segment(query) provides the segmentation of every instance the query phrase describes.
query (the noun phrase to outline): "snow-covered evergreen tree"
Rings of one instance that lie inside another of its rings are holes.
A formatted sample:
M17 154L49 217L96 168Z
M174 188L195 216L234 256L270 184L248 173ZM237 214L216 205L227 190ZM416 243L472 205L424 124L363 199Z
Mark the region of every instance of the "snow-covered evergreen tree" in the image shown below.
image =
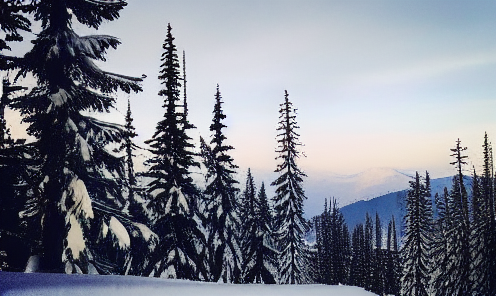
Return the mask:
M385 290L385 271L384 256L384 252L382 248L382 228L380 219L378 214L376 211L375 224L375 243L373 257L373 287L372 292L380 295L384 294Z
M33 197L33 190L37 191L37 185L33 181L39 168L39 158L32 144L26 144L24 139L15 140L11 138L10 131L7 127L7 123L4 116L4 112L11 100L13 95L24 87L9 84L8 78L3 80L3 92L0 103L0 253L5 255L0 257L0 269L8 271L23 271L31 248L36 246L35 238L39 228L32 225L30 218L18 215L24 210L25 203Z
M148 189L150 196L148 207L152 214L153 230L160 236L160 243L153 255L150 266L144 271L147 273L152 270L155 277L165 276L170 278L189 279L198 279L201 273L204 279L207 273L200 253L205 243L205 239L194 217L194 205L199 195L199 191L194 184L189 172L190 167L200 165L193 160L194 154L191 150L192 145L186 131L192 128L192 125L184 126L186 111L180 109L180 68L170 24L167 28L167 35L163 46L164 52L161 59L162 63L159 78L165 87L158 94L164 98L165 115L163 119L157 125L153 138L145 142L150 145L153 157L146 162L150 167L144 175L152 179Z
M247 258L247 254L251 252L251 245L253 242L252 240L255 236L256 227L255 229L256 191L254 181L250 168L248 168L247 176L246 180L245 189L241 195L241 199L239 205L239 210L240 220L244 222L240 226L240 242L242 250L243 258L243 265L245 265L247 260L251 260Z
M447 280L445 284L447 295L469 295L472 290L472 283L470 279L470 262L471 258L470 245L470 222L469 215L468 194L465 186L465 182L463 172L463 166L466 162L466 156L462 153L467 149L461 146L460 140L458 138L455 148L451 149L452 155L456 160L450 164L455 166L457 170L457 174L453 177L453 185L449 195L448 203L450 211L450 221L448 229L447 256L448 257L446 270Z
M482 234L482 238L485 242L484 244L487 249L483 250L483 261L474 262L473 270L475 271L474 276L481 278L486 278L488 282L472 279L475 281L474 286L474 291L490 295L496 294L496 229L495 206L495 183L493 163L492 147L487 135L485 132L483 147L483 172L480 179L481 183L481 210L480 225L476 226ZM481 275L477 275L478 271L484 273Z
M119 89L127 93L140 91L140 79L103 71L95 65L94 60L104 60L107 49L116 47L120 42L114 37L103 35L79 36L73 31L71 23L75 20L82 24L96 29L105 21L112 21L119 17L119 11L126 6L126 1L52 0L39 0L34 7L34 19L41 22L42 31L38 34L33 47L24 57L19 75L31 72L37 80L37 85L27 95L17 98L12 106L20 111L29 125L28 133L36 138L36 145L43 163L35 181L39 184L39 193L35 198L34 206L27 210L24 215L41 214L41 260L40 269L45 271L90 272L95 268L102 273L126 273L126 263L131 259L130 232L144 239L143 230L147 231L146 226L133 223L122 211L125 202L122 192L124 172L123 158L113 153L111 147L123 139L123 129L120 125L101 121L86 115L86 111L107 112L113 107L115 99L112 95Z
M238 182L234 178L235 170L237 166L233 164L233 159L227 152L234 147L225 144L226 137L223 133L223 128L228 127L221 122L227 117L223 114L222 105L223 103L218 84L215 96L214 117L209 129L213 133L210 147L201 137L201 146L203 162L207 170L206 180L207 184L205 191L206 215L206 220L208 232L207 249L208 247L208 257L210 269L210 280L216 282L220 280L224 282L232 282L237 283L241 281L241 264L242 258L238 232L240 222L237 208L236 197L239 189L235 187Z
M361 287L365 287L365 280L366 276L365 261L364 251L365 247L364 236L364 227L362 223L355 225L353 230L352 237L351 245L352 249L351 262L349 283L354 286Z
M316 244L317 250L316 257L316 270L317 274L313 277L318 283L327 284L329 283L330 269L330 261L329 256L330 240L329 213L327 199L326 197L324 206L324 210L322 214L316 217L315 223L316 235Z
M400 266L398 247L396 229L395 220L393 215L392 218L388 225L388 234L386 243L387 243L385 255L385 264L386 268L385 273L385 280L384 293L387 295L399 295L400 290L401 264Z
M373 258L374 260L373 245L374 245L373 240L374 235L373 232L373 222L372 218L367 211L365 219L364 234L363 249L364 255L363 253L364 259L363 264L365 273L364 274L364 288L369 291L372 291L374 288L374 269Z
M289 100L287 91L285 91L285 99L284 103L280 104L277 141L279 146L275 151L279 154L276 158L282 160L277 166L276 172L281 175L270 185L276 186L276 196L274 197L275 211L275 228L276 242L281 253L279 261L280 269L280 275L279 282L285 284L298 284L305 283L308 278L305 269L307 256L303 236L309 227L307 222L303 217L303 202L306 198L302 185L305 175L303 171L297 166L296 161L301 154L297 147L303 145L298 141L299 135L295 132L298 127L296 121L295 109Z
M429 255L431 243L431 222L432 216L431 201L426 197L431 193L427 193L426 186L417 172L414 181L410 181L410 188L407 195L406 214L405 218L406 226L404 240L404 245L402 250L403 264L403 274L401 280L401 295L424 296L428 295L430 279L429 270L430 259Z
M252 217L248 217L244 220L245 230L243 249L244 260L243 263L243 283L253 283L276 284L275 277L277 273L277 252L274 247L272 236L272 227L271 229L272 219L264 184L263 181L257 197L253 196L253 201L244 204L253 207ZM247 189L244 193L251 197L251 193L249 193L249 187L252 187L250 180L253 180L250 173L247 182Z
M433 226L433 237L431 248L431 259L437 263L431 265L430 273L433 275L431 284L432 290L437 295L446 295L446 291L449 280L449 276L447 273L448 259L449 261L448 252L448 231L451 224L449 204L448 202L449 198L448 190L445 186L443 195L435 194L435 201L437 213L437 217Z

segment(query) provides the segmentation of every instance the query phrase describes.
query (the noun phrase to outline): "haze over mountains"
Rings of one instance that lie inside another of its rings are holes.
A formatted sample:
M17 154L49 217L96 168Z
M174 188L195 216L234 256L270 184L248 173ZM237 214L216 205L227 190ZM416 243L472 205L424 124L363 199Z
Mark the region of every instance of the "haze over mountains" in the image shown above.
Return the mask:
M341 175L330 173L321 173L320 175L308 174L308 178L305 181L305 187L307 199L304 204L305 208L305 216L309 218L321 213L323 209L325 198L329 200L333 197L337 200L339 207L343 207L358 201L364 201L393 192L400 191L408 188L411 180L412 176L394 169L388 168L373 168L357 174L351 175Z

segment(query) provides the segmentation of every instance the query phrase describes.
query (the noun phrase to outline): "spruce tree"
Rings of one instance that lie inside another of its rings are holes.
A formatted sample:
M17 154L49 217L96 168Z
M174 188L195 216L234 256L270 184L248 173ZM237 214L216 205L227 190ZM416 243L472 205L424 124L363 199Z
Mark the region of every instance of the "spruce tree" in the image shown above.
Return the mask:
M37 187L31 182L34 166L34 152L31 145L25 145L20 141L14 141L11 137L5 117L5 109L10 105L12 98L19 90L28 89L17 85L12 85L8 78L0 76L2 93L0 100L0 270L21 271L25 265L30 248L34 245L32 241L28 239L27 227L22 227L19 215L27 199L31 198L29 189ZM0 40L0 69L9 71L19 66L20 58L5 56L3 52L11 49L7 43L13 41L20 42L23 38L19 31L30 31L31 22L24 14L32 9L32 5L26 1L16 0L0 0L0 29L4 34ZM31 234L36 233L35 229L31 228Z
M386 266L384 286L384 293L387 295L399 295L400 289L400 281L401 274L397 241L395 220L393 215L392 218L388 225L388 229L387 244L385 252L385 266Z
M365 219L364 236L364 246L363 250L364 254L364 267L365 271L364 276L364 288L368 291L373 291L375 282L374 273L374 269L373 258L374 260L373 247L374 243L373 242L373 222L371 217L367 211Z
M247 176L244 190L240 197L241 199L238 205L240 220L244 222L240 225L239 234L239 240L241 248L243 261L242 266L243 274L252 258L249 258L252 253L253 246L256 229L255 221L256 191L253 177L250 168L248 168Z
M233 164L233 159L227 152L235 148L224 143L226 138L222 131L226 126L222 122L227 116L223 114L222 105L223 103L218 84L215 96L214 117L209 131L213 132L211 143L211 148L201 137L201 145L203 162L207 170L207 185L204 193L205 195L208 238L207 244L208 250L208 257L210 269L210 280L216 282L222 279L223 282L229 282L238 283L241 279L241 263L242 257L237 230L240 222L239 219L236 198L239 189L235 187L238 182L234 178L235 170L237 166Z
M351 263L349 284L354 286L361 287L365 287L365 280L366 276L365 261L364 251L365 247L364 236L364 226L360 223L353 229L351 246L352 248Z
M376 211L375 224L375 245L374 250L373 271L374 275L373 280L374 283L372 292L379 294L379 295L384 294L385 287L384 286L385 276L384 271L385 273L384 266L384 257L382 247L382 228L380 219L378 214Z
M329 249L331 245L330 238L330 229L329 225L330 217L328 207L327 199L325 199L324 210L322 214L317 217L316 222L317 223L316 230L317 254L317 267L318 275L314 278L316 278L317 282L324 284L329 284L330 280L330 260L329 255L330 251Z
M25 143L25 139L20 139L16 140L12 139L4 116L4 112L16 92L24 88L20 86L11 85L7 79L3 79L3 92L0 103L0 224L0 253L4 254L3 259L0 254L0 269L7 271L23 271L31 248L37 246L34 238L40 227L33 227L32 218L22 214L25 208L25 204L34 197L32 193L37 191L37 185L33 181L39 168L39 158L33 145Z
M446 295L447 287L449 283L449 274L447 274L447 269L449 257L448 256L448 232L451 226L449 203L449 195L448 190L445 186L443 195L435 194L435 201L437 212L437 216L433 226L433 240L431 250L431 255L433 259L437 264L432 264L430 273L436 275L432 280L431 284L432 286L432 290L435 291L435 295Z
M133 124L133 120L130 102L128 98L128 106L125 118L125 124L124 126L125 130L123 143L121 144L120 151L124 150L125 154L125 158L126 176L128 193L127 202L127 209L129 213L135 221L139 221L141 223L148 224L148 218L143 203L139 200L139 196L143 194L142 189L138 188L137 177L134 167L133 157L137 156L133 152L140 148L134 143L133 138L139 135L134 131L136 130Z
M147 163L151 166L144 175L152 179L148 189L151 198L147 206L152 213L153 230L160 236L160 244L155 250L151 263L146 269L146 273L153 271L155 277L165 276L170 278L187 279L199 279L200 274L206 278L206 270L198 248L204 247L204 237L198 226L194 216L193 204L199 195L199 191L194 184L189 169L193 166L199 166L193 159L194 153L188 148L191 147L186 131L191 128L183 126L185 113L180 110L180 78L179 63L170 24L168 24L166 38L163 45L162 63L159 78L164 86L158 94L164 98L165 117L158 123L153 138L145 142L150 145L153 156Z
M272 219L263 181L257 197L252 204L254 210L252 211L253 217L249 220L244 220L245 224L252 225L246 229L248 234L245 238L244 250L243 279L243 283L255 283L274 284L276 283L274 275L276 270L277 262L277 253L273 246L272 233L272 227L271 229ZM247 178L248 184L251 187Z
M280 275L279 282L285 284L298 284L305 283L308 277L305 271L306 260L307 256L303 238L308 228L307 223L303 217L303 202L306 198L302 187L303 179L306 175L297 167L296 160L301 155L297 147L303 145L298 141L299 136L296 132L297 127L295 111L292 104L289 100L287 91L285 91L285 99L284 103L280 104L279 117L280 120L277 129L278 133L277 137L278 147L275 151L279 154L276 159L282 160L277 166L276 172L281 175L270 185L276 186L276 195L274 199L276 220L275 230L276 242L280 251Z
M333 203L330 218L331 216L330 223L331 228L330 235L331 238L329 242L331 249L329 258L331 261L331 272L332 276L330 280L330 284L335 285L342 284L346 284L347 280L347 276L348 256L347 252L349 247L349 240L347 228L343 215L338 207L336 199L333 199Z
M470 269L473 293L479 295L490 295L488 283L490 282L489 277L490 259L488 255L489 246L487 244L488 242L486 228L487 223L484 209L487 208L484 201L481 181L474 168L473 170L472 189L472 196L471 209L472 217L470 233L471 267Z
M89 272L93 264L100 273L125 273L125 263L129 258L129 233L125 230L134 228L132 221L121 212L125 202L122 192L124 172L124 164L121 158L108 149L109 145L121 142L124 132L121 126L95 119L82 112L108 112L114 105L115 99L112 95L119 89L127 93L141 91L140 79L107 72L98 68L92 60L104 61L107 49L116 47L120 43L116 38L105 35L78 36L72 29L73 16L80 24L96 29L105 21L112 21L119 17L119 11L126 6L126 1L86 1L44 0L38 1L34 7L34 19L41 22L42 31L38 34L33 47L24 57L19 75L30 72L37 78L37 85L27 95L17 98L12 106L20 111L29 125L28 133L36 138L36 146L43 161L41 169L35 181L39 184L40 191L37 204L32 210L41 214L41 271Z
M471 293L472 287L472 283L470 279L470 259L470 224L469 215L468 194L465 185L463 171L463 166L467 157L463 153L467 147L462 147L459 138L456 143L456 147L450 150L454 153L450 155L456 159L451 164L455 166L457 170L457 174L453 177L453 185L449 195L450 221L448 232L448 264L446 272L449 276L446 285L446 292L450 295L467 295Z
M492 148L488 138L487 133L485 133L483 146L483 157L484 161L483 166L483 172L480 179L481 183L481 207L480 212L481 216L480 220L479 231L483 232L483 238L487 249L483 250L484 262L480 262L481 266L477 269L485 273L483 277L488 279L485 286L482 290L487 289L486 294L491 295L496 294L496 229L495 206L495 182L493 164ZM482 275L473 275L477 277Z
M403 274L401 280L401 295L421 296L428 295L429 287L429 261L430 263L429 253L431 242L430 236L432 213L430 203L431 201L427 197L426 183L422 182L421 178L417 172L414 181L410 181L410 187L407 197L407 212L405 217L406 227L404 241L404 246L402 250L402 254L404 265Z

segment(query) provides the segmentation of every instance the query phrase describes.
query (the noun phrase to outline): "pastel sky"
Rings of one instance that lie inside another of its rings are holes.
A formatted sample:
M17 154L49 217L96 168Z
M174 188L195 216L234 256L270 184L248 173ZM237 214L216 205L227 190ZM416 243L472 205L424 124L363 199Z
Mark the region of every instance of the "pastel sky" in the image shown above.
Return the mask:
M152 136L156 124L163 116L162 99L157 94L161 86L157 78L167 23L171 23L179 52L186 51L190 121L198 127L191 136L210 138L209 126L211 122L215 89L218 82L224 101L228 143L235 147L231 154L243 172L249 167L263 175L275 169L275 139L279 105L283 101L285 89L298 111L297 118L302 148L307 157L300 160L300 167L309 174L328 172L339 174L352 174L376 167L388 167L404 170L429 170L435 178L452 174L450 152L457 138L461 138L473 165L480 169L483 137L485 130L494 142L496 135L496 1L407 1L253 0L247 1L215 0L129 0L119 19L102 25L97 34L108 34L121 38L122 44L117 50L109 52L107 62L99 64L106 70L134 76L148 75L143 84L144 91L136 95L119 94L118 112L106 116L111 120L122 121L130 97L140 144ZM94 32L77 24L73 27L81 35Z

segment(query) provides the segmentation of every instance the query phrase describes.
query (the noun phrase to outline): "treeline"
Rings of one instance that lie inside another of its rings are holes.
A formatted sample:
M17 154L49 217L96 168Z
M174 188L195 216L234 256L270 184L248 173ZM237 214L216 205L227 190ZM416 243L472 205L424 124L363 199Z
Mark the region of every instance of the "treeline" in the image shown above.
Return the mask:
M457 173L454 177L451 189L445 188L443 195L434 195L434 205L432 202L429 173L422 177L417 173L414 181L410 182L410 189L407 196L406 228L402 251L403 268L402 283L402 295L496 295L496 229L494 195L495 189L492 149L486 133L483 144L483 166L480 176L473 167L471 179L464 174L467 163L467 156L463 154L467 148L461 146L460 139L456 143L455 148L451 149L454 160L451 164L455 166Z
M258 190L249 169L243 192L235 177L238 168L229 153L234 148L226 144L222 95L218 85L215 91L210 141L201 138L199 148L188 133L195 128L188 116L185 55L180 63L170 24L164 41L159 77L163 87L158 94L163 101L164 116L157 124L152 138L145 142L152 156L145 163L147 171L136 173L133 162L138 147L133 141L136 135L129 101L124 125L98 120L87 114L107 112L114 108L116 91L140 93L142 78L126 76L101 70L94 64L94 60L104 61L107 49L118 47L119 41L115 37L104 35L79 36L72 28L72 21L97 29L103 21L113 21L126 5L126 1L0 0L1 28L7 35L0 42L1 50L8 50L7 42L23 40L20 31L30 31L31 25L27 13L42 25L31 50L22 57L0 56L0 69L17 73L14 81L30 73L36 80L36 86L20 94L21 87L10 85L11 81L5 80L0 112L2 134L0 138L0 266L1 270L24 271L137 275L232 283L306 283L310 281L308 248L302 239L308 228L308 222L303 217L303 201L306 197L302 185L305 175L295 163L300 155L295 110L286 91L280 106L277 141L278 162L275 170L280 176L269 185L276 187L276 197L268 199L263 182ZM31 143L12 140L4 118L5 107L18 110L29 127L27 131L35 140ZM202 167L206 184L204 189L193 181L192 171Z
M384 228L377 213L374 222L371 216L367 213L365 219L365 224L357 224L351 233L334 199L328 210L327 200L322 214L314 218L316 237L316 243L312 253L314 272L314 280L318 283L333 285L341 284L361 287L380 295L399 295L401 270L401 263L394 216L388 223L386 237L383 232Z
M393 216L387 227L387 234L382 233L386 229L376 213L375 222L367 212L364 224L357 224L351 234L334 200L328 210L326 201L323 213L315 218L316 243L312 253L314 280L320 283L333 285L340 284L359 286L380 295L460 295L496 295L496 255L495 184L492 150L486 133L482 144L484 165L480 174L473 167L471 176L466 176L464 167L467 163L466 149L458 139L455 148L451 149L456 171L451 189L445 188L443 194L432 196L429 172L422 176L417 172L410 184L406 199L406 214L404 218L405 229L401 245L396 238L396 222Z

